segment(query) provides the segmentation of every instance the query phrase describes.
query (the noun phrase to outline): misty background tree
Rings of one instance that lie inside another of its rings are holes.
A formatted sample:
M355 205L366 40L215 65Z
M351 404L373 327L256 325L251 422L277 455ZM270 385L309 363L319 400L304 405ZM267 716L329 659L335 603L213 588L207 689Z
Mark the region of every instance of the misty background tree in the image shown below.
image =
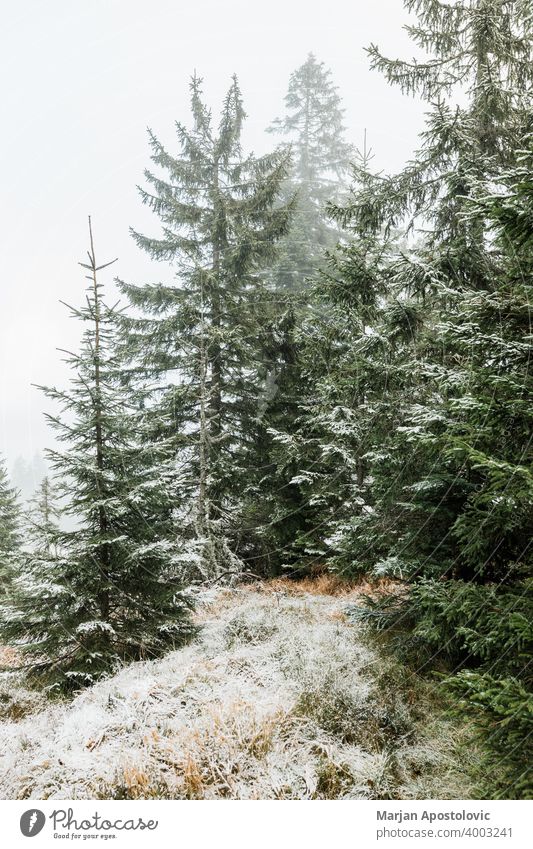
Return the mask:
M33 497L29 502L25 514L25 521L27 540L32 551L50 557L58 555L57 544L61 515L61 509L55 488L49 477L45 476Z
M280 136L290 145L292 153L292 168L284 189L289 196L296 191L297 200L295 212L289 231L281 242L279 259L272 270L277 287L299 291L323 260L324 251L334 245L339 237L339 228L327 217L326 206L346 192L349 182L353 147L347 142L341 100L333 81L331 71L310 52L305 62L291 74L285 100L285 114L270 125L269 132Z

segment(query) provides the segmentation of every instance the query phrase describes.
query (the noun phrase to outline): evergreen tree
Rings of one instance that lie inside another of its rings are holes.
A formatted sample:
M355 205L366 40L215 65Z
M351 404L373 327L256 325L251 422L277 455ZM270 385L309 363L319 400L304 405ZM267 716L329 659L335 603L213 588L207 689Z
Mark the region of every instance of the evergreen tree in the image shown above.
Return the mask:
M79 527L69 531L59 530L52 519L48 490L47 540L26 558L25 568L16 583L10 604L2 612L1 637L30 655L30 671L65 690L88 685L126 660L150 658L181 642L191 632L187 614L188 602L173 574L173 536L172 491L167 490L168 474L155 446L146 447L141 397L132 395L116 355L117 309L106 305L97 273L111 263L97 265L90 224L89 262L80 264L90 273L85 306L71 309L74 316L84 324L84 334L80 354L69 354L67 361L73 372L70 389L45 389L46 394L59 405L60 414L47 416L65 447L49 452L59 494L68 502L64 512L75 519Z
M25 460L22 456L18 456L15 460L12 467L10 476L14 487L19 491L21 499L25 501L32 497L36 489L48 472L43 458L39 453L35 453L31 461Z
M488 220L482 207L472 213L471 200L487 185L496 185L501 179L502 169L515 161L516 151L529 120L529 96L533 75L529 58L531 21L522 3L496 0L478 0L446 6L429 2L408 3L419 15L420 25L411 29L414 40L436 54L428 62L410 64L387 60L371 47L372 62L407 91L418 91L424 98L436 100L429 118L423 147L414 160L399 176L372 186L361 194L350 212L359 227L391 226L405 215L424 220L424 238L416 248L399 256L394 265L394 285L416 304L423 317L410 350L419 367L414 375L407 360L402 369L417 398L403 390L398 402L398 423L381 449L380 462L374 467L376 509L373 517L383 526L394 509L394 540L389 539L395 557L407 562L407 569L427 574L466 573L466 564L458 552L453 526L477 485L466 467L459 471L442 447L441 435L451 426L456 415L449 402L462 397L466 385L464 373L471 368L470 353L456 346L451 334L443 330L461 313L466 297L478 298L498 287L498 270L493 254L487 250ZM468 99L464 108L454 107L451 99L459 84L467 89ZM395 363L401 368L402 360L395 356Z
M457 599L447 599L450 612L456 615L463 637L459 648L481 663L481 669L461 672L447 683L472 716L488 747L487 767L498 795L507 798L532 798L531 765L533 754L530 731L533 700L533 678L530 660L533 649L533 616L531 530L533 523L533 450L531 446L533 398L533 382L531 372L531 300L533 296L533 138L530 134L518 158L517 166L503 175L505 189L495 197L485 191L481 205L493 227L499 286L477 298L466 296L457 325L448 328L456 343L472 352L474 379L470 381L456 423L447 436L447 449L456 461L468 464L477 486L453 528L470 571L483 580L493 579L474 600L475 610L465 628L465 590L458 581ZM449 617L440 617L439 626L449 628ZM472 347L472 330L477 327L478 333ZM483 775L484 789L491 785Z
M450 684L486 730L501 722L484 740L502 761L508 796L529 794L524 753L531 680L523 659L530 641L530 579L531 477L530 292L526 282L531 263L530 224L530 154L517 161L517 152L530 125L531 61L531 20L526 3L483 0L447 4L418 0L405 5L419 16L419 24L409 29L416 42L434 54L426 61L408 63L390 60L371 47L372 63L408 93L418 92L432 104L421 148L400 175L372 177L356 167L359 184L348 205L330 210L353 234L355 241L335 254L331 286L325 288L326 304L353 297L356 310L335 318L330 327L328 372L319 395L327 401L320 423L325 424L310 459L344 448L343 489L332 516L330 499L316 518L330 548L330 563L348 574L370 569L375 575L411 579L410 592L403 588L379 606L385 621L411 627L411 636L403 634L403 647L425 665L438 655L455 668L466 668ZM399 250L390 244L389 235L399 226L417 232L417 242ZM308 488L308 500L318 500L325 486L332 493L337 472L326 470L327 476ZM342 417L350 426L335 427L335 399L346 398L352 382L355 392ZM304 421L311 432L320 419L315 409ZM460 87L465 106L456 107L453 98ZM504 225L495 238L494 218ZM358 478L358 459L363 461L362 477ZM507 660L498 659L503 644Z
M299 405L314 383L306 366L304 351L308 343L307 335L313 328L316 317L310 307L310 287L304 284L324 261L324 250L334 244L340 236L340 230L327 220L326 203L340 196L348 172L351 149L344 139L343 110L329 71L310 54L306 62L291 75L287 96L285 117L274 122L269 131L284 135L291 144L294 165L284 188L287 196L296 192L297 202L290 230L281 241L279 256L269 273L272 287L282 309L268 326L271 332L266 334L264 357L269 365L265 382L265 399L250 461L260 473L250 478L246 491L247 499L244 521L246 527L255 530L248 535L252 542L246 553L247 560L256 569L278 574L281 567L294 566L296 559L312 545L307 535L313 524L316 506L310 509L298 484L296 444L285 437L298 431L300 418Z
M271 426L277 475L283 484L270 497L276 504L280 529L290 529L284 542L286 564L298 569L329 564L341 569L340 553L351 523L367 517L369 507L367 451L387 432L402 382L398 369L392 369L392 350L398 351L404 337L409 335L409 314L414 318L411 308L386 299L393 273L388 271L397 247L395 238L378 241L370 234L327 254L322 268L310 287L311 301L309 312L300 322L296 333L300 378L294 417ZM358 172L362 183L371 180L369 169L372 153L365 148L361 153L355 150L354 161L359 162ZM353 570L353 557L347 552L347 569Z
M27 513L27 536L33 551L41 555L57 556L58 552L55 546L58 534L61 511L56 499L55 489L48 476L45 476L34 496L29 503Z
M351 449L355 468L372 483L364 492L354 479L353 496L336 509L336 521L325 530L341 559L338 565L348 569L368 568L372 563L399 576L414 573L439 574L456 569L457 553L451 528L471 492L472 482L445 460L438 440L452 414L443 408L445 400L463 393L457 365L462 355L441 332L442 324L458 310L461 291L490 291L494 286L493 259L487 251L488 223L481 209L474 215L468 205L483 184L498 182L504 165L513 161L516 142L528 121L527 92L531 82L531 66L528 60L530 21L522 4L483 0L447 5L422 0L405 4L419 15L419 24L409 29L415 41L436 54L424 62L409 63L385 59L374 46L370 50L372 61L392 82L433 102L421 150L398 176L370 175L364 163L354 168L357 181L349 204L330 208L333 216L353 233L354 243L340 249L332 261L333 276L324 289L325 300L354 297L360 304L344 318L341 313L324 334L331 356L338 356L339 368L328 359L328 388L321 386L320 398L336 397L345 375L353 375L354 400L348 404L358 436ZM391 249L391 237L402 224L407 229L421 227L416 245ZM455 107L452 99L459 85L468 90L464 107ZM369 315L366 301L371 302L379 295L374 315ZM327 305L321 311L329 321Z
M458 672L445 683L460 700L459 710L469 712L485 746L487 772L480 777L482 791L507 798L529 798L532 792L530 766L532 754L530 735L533 679L530 660L533 643L533 618L531 530L533 523L533 462L532 435L533 383L531 372L531 313L533 257L532 219L533 203L533 148L531 136L518 154L516 167L500 174L501 192L492 197L490 185L480 186L481 201L471 203L470 216L483 214L491 227L490 262L494 281L491 290L462 291L454 314L442 323L441 336L454 352L458 365L453 374L454 391L449 391L442 410L447 425L435 441L442 458L433 475L438 479L444 463L452 480L460 481L467 495L454 512L449 534L453 560L452 580L427 579L416 582L408 601L392 612L411 624L414 640L432 656L445 657Z
M297 191L298 200L290 231L281 243L280 256L273 271L273 279L277 287L300 291L306 279L314 273L321 263L324 250L333 246L339 237L339 231L327 218L326 205L333 200L339 200L349 174L352 149L345 139L341 101L332 80L331 71L310 52L305 63L291 74L285 101L286 112L284 117L276 119L269 128L270 132L283 135L291 145L293 156L293 167L286 188L288 194Z
M122 285L132 305L143 317L127 319L128 348L139 353L139 373L143 381L148 374L160 378L151 407L152 419L173 440L178 476L180 522L185 543L182 567L188 575L206 579L238 568L232 539L240 538L239 504L249 473L246 462L254 435L269 365L264 356L268 324L273 315L273 302L261 271L274 258L276 241L286 232L292 204L280 201L281 185L287 174L288 156L283 150L258 158L243 155L240 140L245 115L238 83L235 77L223 105L218 130L202 99L201 80L194 76L191 83L192 129L176 124L179 151L172 156L150 132L153 161L167 177L145 171L149 189L141 189L142 200L159 216L164 230L159 240L133 232L138 245L155 259L170 262L177 276L173 285Z
M0 590L2 594L10 592L12 580L16 573L21 542L20 527L20 509L17 492L10 484L4 462L0 457Z
M455 288L462 285L485 285L484 279L478 280L483 252L483 227L479 220L466 219L459 214L476 183L490 175L496 179L503 166L512 164L512 156L528 126L532 75L530 58L531 20L527 5L519 0L462 0L450 5L430 0L404 0L407 10L416 14L419 22L407 29L415 44L429 54L427 60L409 62L385 57L374 44L369 49L372 67L384 74L389 83L400 86L402 93L416 95L427 101L429 108L422 146L403 171L391 177L376 177L347 209L359 232L375 232L407 221L412 228L418 222L423 228L427 250L424 263L408 264L404 272L409 275L409 292L421 295L432 289L437 275L446 276ZM455 101L466 92L466 105L460 107Z

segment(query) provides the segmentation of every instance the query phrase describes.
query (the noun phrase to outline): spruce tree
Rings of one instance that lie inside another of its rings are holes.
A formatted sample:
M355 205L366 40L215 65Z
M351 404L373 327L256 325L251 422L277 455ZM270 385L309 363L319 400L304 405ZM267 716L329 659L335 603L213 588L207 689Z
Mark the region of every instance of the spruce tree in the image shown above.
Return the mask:
M424 317L415 329L417 340L410 345L417 372L395 355L394 362L413 389L398 398L397 423L380 449L380 460L374 468L375 519L391 526L387 516L394 509L394 540L389 540L395 557L406 562L406 570L431 574L468 574L465 561L458 551L453 526L474 492L477 483L467 468L458 469L442 449L441 435L452 425L456 414L448 403L463 396L465 385L463 368L470 369L465 349L457 348L451 334L443 331L461 313L466 297L481 297L498 287L498 268L488 246L490 236L486 211L470 204L485 187L499 185L503 170L513 164L527 124L533 75L530 59L531 20L523 3L494 0L471 0L447 6L421 0L406 5L419 16L419 25L409 29L414 41L434 54L427 62L410 63L387 60L374 46L369 50L374 65L407 92L416 92L433 103L420 152L399 176L375 181L359 194L349 213L360 231L374 232L407 219L409 225L424 227L416 248L399 254L394 264L394 285ZM466 104L460 108L452 102L460 85L467 92Z
M138 370L142 381L150 374L157 380L150 410L153 418L174 443L179 495L178 509L183 537L183 571L201 580L239 568L232 540L242 537L238 519L243 488L249 476L246 461L254 433L269 365L264 360L266 326L272 314L272 300L262 270L274 259L276 241L285 233L293 205L280 202L281 187L287 173L288 154L281 150L259 158L243 154L240 139L245 115L237 79L233 77L217 128L202 98L201 80L195 76L190 84L193 128L177 123L178 152L170 154L150 131L153 162L162 173L144 172L149 187L141 190L141 199L159 216L163 227L160 239L133 232L138 245L155 259L171 263L176 279L169 285L122 286L138 316L126 321L129 351L138 353Z
M90 243L88 262L80 263L88 272L89 285L84 306L70 310L85 328L80 353L67 354L73 375L68 389L45 388L45 394L59 406L59 414L47 416L61 446L48 452L59 497L66 499L65 514L79 525L73 530L60 530L51 519L48 493L47 543L27 555L24 570L15 585L10 604L2 611L1 638L29 655L29 672L62 689L74 689L90 684L125 661L153 657L181 642L191 631L187 613L189 604L174 574L172 492L168 486L168 472L164 466L165 446L147 445L142 409L142 395L132 393L116 354L117 308L107 306L97 274L111 263L97 264L89 219Z
M418 93L432 104L420 151L398 176L370 175L363 165L354 167L357 182L348 205L331 207L331 214L353 234L354 242L336 252L333 287L325 287L326 299L360 290L360 297L372 297L377 279L382 295L374 317L366 315L364 299L355 317L330 328L332 339L329 350L340 355L347 344L350 359L356 360L361 350L374 353L357 367L356 385L366 382L371 388L369 411L379 425L369 429L362 445L363 474L372 483L363 495L354 482L354 497L344 504L360 503L360 509L339 509L332 535L344 568L366 568L373 563L400 576L420 572L439 575L457 569L457 553L451 529L472 491L473 482L444 459L439 439L450 417L443 402L463 392L457 366L462 356L441 333L441 326L460 308L461 291L492 291L495 279L492 256L487 252L488 222L481 208L474 216L469 205L484 184L497 184L505 165L513 162L518 141L528 122L528 96L532 75L529 57L531 23L523 4L484 0L447 5L420 0L405 5L419 16L419 24L409 29L416 43L435 54L426 60L412 63L384 58L376 47L370 48L371 62L407 93ZM391 250L390 239L401 228L416 231L417 243ZM334 398L343 375L351 372L347 362L338 372L328 363L330 391ZM365 405L350 403L358 433L364 431ZM459 87L466 89L465 106L457 107L453 101ZM360 258L373 256L371 269Z
M256 570L278 573L281 567L292 567L312 546L308 533L313 524L317 506L310 508L300 487L295 483L297 460L300 420L299 403L312 389L314 377L310 378L305 351L309 342L308 334L313 335L317 315L311 307L311 278L324 263L324 251L335 244L342 231L327 218L326 203L339 198L346 184L352 150L344 139L343 110L329 70L310 53L304 64L291 75L286 101L286 115L272 124L270 131L284 136L291 145L293 165L283 191L296 194L296 206L290 229L281 241L278 258L269 272L269 280L281 308L270 324L271 332L266 334L264 357L269 364L265 381L265 397L251 461L260 472L248 480L245 522L247 527L255 528L246 557ZM296 440L290 447L286 437L293 435Z
M404 273L409 275L409 291L421 296L434 288L435 276L446 276L455 288L462 285L485 285L482 275L483 233L482 221L462 218L460 212L478 181L490 176L497 180L502 167L510 164L529 122L532 75L530 58L531 18L526 4L518 0L464 0L451 4L425 0L404 0L405 9L416 14L418 22L406 28L416 46L428 54L428 59L407 61L386 58L375 44L369 48L371 66L381 72L390 84L399 86L403 94L419 96L428 103L426 127L422 134L422 145L411 162L396 176L376 176L349 206L349 215L359 232L379 232L380 228L408 224L410 229L420 225L428 251L424 262L406 266ZM457 100L466 98L465 106L458 105Z
M530 798L533 791L530 766L533 755L530 730L533 687L530 659L533 648L533 616L531 530L533 523L533 450L531 446L533 398L533 381L531 373L531 303L533 296L533 137L530 133L517 156L517 165L503 173L504 190L495 196L485 189L480 203L492 226L499 282L495 291L476 297L466 297L461 310L461 322L446 329L465 350L472 351L472 328L478 327L473 357L474 379L469 382L457 423L447 436L447 449L456 461L467 462L476 478L476 488L453 528L465 561L484 580L499 581L485 588L484 598L477 598L477 611L482 610L492 626L470 625L468 649L485 664L481 670L461 673L449 683L470 713L474 704L483 709L473 718L489 743L489 772L496 775L497 794L504 797ZM460 599L457 610L465 603Z
M530 155L517 154L530 127L531 66L531 20L526 3L483 0L445 4L419 0L405 4L420 20L409 30L417 43L434 54L426 60L409 63L386 59L375 46L369 49L373 64L408 93L420 93L431 105L420 151L399 175L370 177L355 169L359 182L348 205L330 210L353 233L354 243L336 252L334 282L326 296L373 293L375 279L382 290L373 317L362 302L348 320L332 323L330 345L341 366L329 368L321 398L332 397L327 407L331 420L345 377L351 374L355 388L366 385L366 404L350 403L351 425L339 440L332 423L319 441L317 456L352 437L344 466L355 470L332 517L327 504L317 520L329 534L330 563L351 575L361 570L411 581L378 605L371 619L412 630L403 636L403 651L425 669L437 657L452 669L463 669L449 684L487 732L484 743L501 765L507 789L489 789L513 797L529 794L525 753L531 681L524 658L531 640L529 599L531 503L530 444L530 323L527 275L530 269ZM387 244L396 227L415 233L417 239L399 250ZM370 244L373 269L357 261ZM324 480L308 491L308 499L319 499ZM364 466L363 493L357 481L357 458ZM335 478L331 472L327 481L330 492ZM459 92L464 106L453 103ZM307 416L308 429L318 420ZM371 352L365 363L358 354Z
M269 128L269 132L280 134L290 143L293 156L293 165L286 189L290 193L296 191L298 200L290 231L282 241L279 258L273 271L273 279L277 287L295 291L301 290L306 279L314 273L321 263L325 249L333 246L339 237L339 230L326 216L326 204L339 199L348 181L352 148L345 140L344 113L330 70L310 52L304 64L291 74L285 101L286 112L284 116L275 120Z
M10 592L13 577L16 575L21 543L21 514L17 491L11 486L4 462L0 457L0 590L3 595Z
M452 578L445 581L428 578L417 582L401 615L413 625L414 639L432 655L445 659L459 673L447 679L447 688L461 700L457 712L467 711L481 737L485 753L486 773L480 777L481 792L509 798L531 797L531 711L533 692L530 658L533 647L533 618L531 530L533 523L533 460L532 437L533 383L531 372L531 315L533 256L533 169L533 141L530 135L516 155L516 167L502 171L498 195L489 182L479 187L480 200L471 203L465 213L475 218L482 214L491 234L487 250L493 281L491 290L463 290L453 313L443 321L439 336L454 354L457 365L453 373L447 370L447 392L442 411L446 426L434 439L442 461L435 463L435 478L447 467L451 480L462 482L466 496L451 516L448 548L453 554Z
M301 317L296 332L300 392L295 394L294 413L290 419L273 421L270 431L274 445L272 455L279 484L269 497L276 504L277 528L283 536L284 564L298 570L328 564L341 569L339 544L344 546L348 522L367 516L368 501L367 460L365 454L387 429L390 416L389 392L399 391L401 383L390 367L392 335L398 348L403 316L393 315L386 297L389 286L387 269L397 248L395 238L385 239L380 244L372 235L341 246L325 255L323 266L309 287L310 305L307 314ZM353 151L361 180L370 181L371 150ZM353 557L347 552L347 569L354 570Z
M30 546L35 553L57 556L57 550L54 546L57 541L61 511L56 496L55 488L49 477L45 476L33 498L29 502L26 514L27 535Z

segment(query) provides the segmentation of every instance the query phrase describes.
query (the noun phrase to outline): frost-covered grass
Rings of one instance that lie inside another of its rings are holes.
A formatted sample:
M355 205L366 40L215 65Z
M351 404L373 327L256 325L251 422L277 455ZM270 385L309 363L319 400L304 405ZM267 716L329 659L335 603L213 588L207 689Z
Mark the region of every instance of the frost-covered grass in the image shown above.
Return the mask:
M12 699L22 705L20 711L0 713L0 795L4 798L232 798L236 799L405 798L466 798L470 790L465 774L457 764L457 729L430 715L436 706L427 700L422 686L403 679L379 657L360 625L350 624L343 612L349 598L332 586L307 584L302 587L280 583L214 591L204 596L197 615L202 628L198 641L155 662L134 664L77 696L72 702L36 703L36 710L29 714L28 696L11 681Z

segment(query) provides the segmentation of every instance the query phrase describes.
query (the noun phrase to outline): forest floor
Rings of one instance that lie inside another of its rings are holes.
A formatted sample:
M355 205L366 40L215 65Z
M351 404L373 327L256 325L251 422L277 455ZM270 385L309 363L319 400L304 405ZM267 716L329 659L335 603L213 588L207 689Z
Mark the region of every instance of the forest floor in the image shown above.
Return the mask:
M157 661L133 664L68 701L49 701L19 686L15 678L2 684L0 695L0 798L101 799L105 798L274 799L365 799L470 798L473 794L460 730L445 719L439 698L431 687L385 658L365 629L346 614L360 601L361 587L349 588L327 578L297 583L280 581L207 591L201 597L196 616L201 631L195 641Z

